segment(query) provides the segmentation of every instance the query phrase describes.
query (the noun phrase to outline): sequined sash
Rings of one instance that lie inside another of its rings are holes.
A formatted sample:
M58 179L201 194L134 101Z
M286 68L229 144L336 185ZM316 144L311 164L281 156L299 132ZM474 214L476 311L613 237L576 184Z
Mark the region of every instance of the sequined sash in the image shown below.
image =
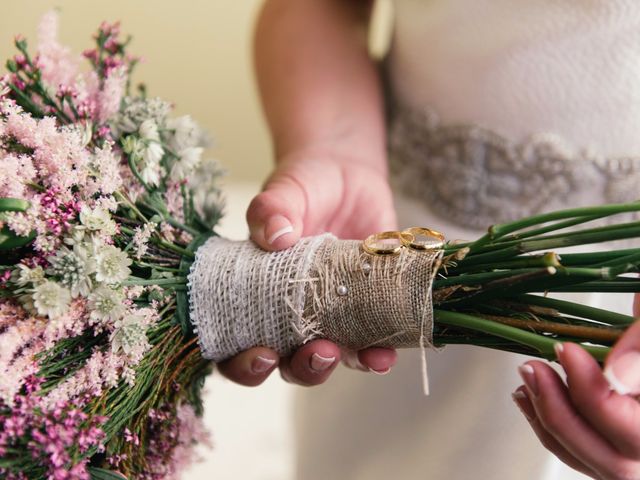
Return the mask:
M395 185L411 196L424 200L436 214L466 227L485 228L489 225L555 209L610 203L628 202L640 198L640 157L605 158L583 150L577 150L555 135L536 135L520 143L512 141L489 129L472 125L443 125L432 110L395 109L391 119L389 142L392 178Z

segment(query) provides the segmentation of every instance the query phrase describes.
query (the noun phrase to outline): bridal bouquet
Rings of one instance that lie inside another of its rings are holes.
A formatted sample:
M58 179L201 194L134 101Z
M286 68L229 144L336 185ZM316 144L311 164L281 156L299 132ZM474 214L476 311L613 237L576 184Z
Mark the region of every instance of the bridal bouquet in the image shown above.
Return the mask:
M82 54L89 67L56 40L57 17L49 13L40 25L38 50L31 56L25 38L16 37L17 56L7 62L8 74L0 80L0 473L2 479L102 479L113 478L172 479L193 456L192 446L208 439L200 420L202 383L211 367L202 357L188 322L184 276L202 234L209 234L220 215L221 203L216 183L220 171L214 162L202 160L205 135L190 117L171 118L172 105L159 98L147 97L143 89L131 94L131 73L138 60L126 53L127 40L121 40L118 24L102 24L94 37L95 46Z
M547 291L639 292L640 248L558 255L550 249L640 237L640 222L619 220L604 226L582 226L589 222L640 209L640 202L554 212L494 227L475 243L445 243L437 232L419 228L375 235L365 242L341 241L327 235L305 239L288 251L266 254L248 242L229 242L212 234L221 213L217 164L202 159L205 135L189 117L171 118L171 104L146 95L144 87L131 92L131 73L138 60L128 54L117 24L102 24L95 36L95 46L82 54L88 66L56 41L57 17L49 13L40 28L38 48L32 56L24 38L16 37L17 55L6 63L8 72L0 81L0 477L10 479L174 479L194 455L193 446L208 439L201 422L201 388L212 364L252 345L269 345L285 354L311 338L326 337L352 348L380 345L405 347L465 343L553 358L555 341L578 341L600 360L633 318L546 296Z

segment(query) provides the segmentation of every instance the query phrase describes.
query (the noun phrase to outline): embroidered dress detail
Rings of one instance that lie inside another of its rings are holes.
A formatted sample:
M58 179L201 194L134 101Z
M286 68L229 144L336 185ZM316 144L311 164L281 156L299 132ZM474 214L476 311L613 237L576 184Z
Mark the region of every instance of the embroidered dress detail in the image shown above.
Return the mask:
M534 135L522 142L515 142L492 130L475 125L442 125L433 109L413 110L404 108L396 111L391 121L389 142L393 183L406 193L424 201L438 215L466 227L480 228L534 214L561 208L631 201L639 198L640 172L640 157L605 158L587 150L577 150L554 134Z

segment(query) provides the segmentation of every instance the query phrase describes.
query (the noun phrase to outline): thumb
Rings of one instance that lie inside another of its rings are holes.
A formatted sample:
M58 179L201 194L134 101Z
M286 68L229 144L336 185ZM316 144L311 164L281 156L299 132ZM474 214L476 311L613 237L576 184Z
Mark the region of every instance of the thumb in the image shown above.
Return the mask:
M618 341L606 360L604 374L610 384L611 388L620 394L624 395L629 394L636 395L640 394L640 321L635 321Z
M302 186L289 176L276 174L267 183L264 190L251 201L247 211L246 217L250 232L250 238L262 248L271 251L284 249L293 246L300 238L303 231L303 220L306 207L306 196Z

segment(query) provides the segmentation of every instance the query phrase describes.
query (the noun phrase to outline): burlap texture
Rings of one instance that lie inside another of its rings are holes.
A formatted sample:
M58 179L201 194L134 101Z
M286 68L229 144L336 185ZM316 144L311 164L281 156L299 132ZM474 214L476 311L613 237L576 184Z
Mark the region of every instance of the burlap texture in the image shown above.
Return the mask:
M249 241L237 242L212 237L197 252L189 277L189 293L191 316L204 356L218 362L254 346L267 346L286 356L313 338L326 338L346 347L356 349L372 346L399 347L416 347L430 344L433 322L431 287L441 256L440 251L420 251L403 248L398 255L374 255L364 252L361 241L339 240L329 234L303 239L290 249L278 252L265 252Z

